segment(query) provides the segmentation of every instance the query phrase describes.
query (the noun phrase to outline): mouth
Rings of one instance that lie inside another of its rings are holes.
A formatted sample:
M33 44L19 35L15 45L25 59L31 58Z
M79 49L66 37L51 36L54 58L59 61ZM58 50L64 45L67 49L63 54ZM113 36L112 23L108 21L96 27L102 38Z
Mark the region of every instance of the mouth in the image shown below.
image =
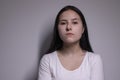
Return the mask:
M72 33L66 33L66 35L75 35Z

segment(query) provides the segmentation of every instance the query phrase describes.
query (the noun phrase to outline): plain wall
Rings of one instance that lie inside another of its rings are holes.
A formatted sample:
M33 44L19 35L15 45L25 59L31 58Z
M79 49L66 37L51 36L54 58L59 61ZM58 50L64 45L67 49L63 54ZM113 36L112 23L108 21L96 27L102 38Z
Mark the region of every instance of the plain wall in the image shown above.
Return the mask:
M120 30L120 0L0 0L0 80L33 80L37 79L38 68L39 62L39 56L47 49L49 45L51 40L51 36L56 15L60 9L66 5L73 5L79 8L83 13L85 17L87 22L90 40L90 41L95 53L97 53L101 55L103 60L104 66L105 80L119 80L120 78L120 57Z

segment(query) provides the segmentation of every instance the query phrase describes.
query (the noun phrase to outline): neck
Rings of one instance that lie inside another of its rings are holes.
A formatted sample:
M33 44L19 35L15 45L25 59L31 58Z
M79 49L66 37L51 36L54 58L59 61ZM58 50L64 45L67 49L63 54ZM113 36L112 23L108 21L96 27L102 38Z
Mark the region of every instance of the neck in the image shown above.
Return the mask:
M76 43L72 44L64 44L62 49L60 50L64 53L67 54L71 54L71 55L75 54L80 53L82 54L82 50L79 44L80 43Z

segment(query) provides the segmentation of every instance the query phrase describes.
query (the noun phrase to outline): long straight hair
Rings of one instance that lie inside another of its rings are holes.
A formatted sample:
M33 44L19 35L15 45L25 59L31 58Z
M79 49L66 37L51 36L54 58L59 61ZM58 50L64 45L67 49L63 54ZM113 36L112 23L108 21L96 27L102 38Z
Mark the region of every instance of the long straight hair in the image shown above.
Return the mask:
M72 10L76 12L79 16L81 18L84 30L84 31L81 37L80 42L79 44L83 51L84 50L89 52L93 52L93 51L90 44L88 34L87 25L83 14L79 9L74 6L69 5L67 6L66 6L60 10L56 17L54 27L53 37L50 47L46 53L44 54L47 54L53 52L57 50L60 50L63 46L63 42L60 37L59 35L58 28L59 21L60 15L64 12L68 10Z

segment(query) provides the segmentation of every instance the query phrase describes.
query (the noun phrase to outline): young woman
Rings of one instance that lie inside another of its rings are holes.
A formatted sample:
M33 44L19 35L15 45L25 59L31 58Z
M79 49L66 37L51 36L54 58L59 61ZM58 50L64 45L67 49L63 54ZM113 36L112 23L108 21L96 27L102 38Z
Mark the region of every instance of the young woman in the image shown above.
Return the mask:
M54 29L54 34L52 43L48 52L42 58L40 62L39 71L39 80L103 80L103 70L102 61L100 55L96 54L94 54L90 44L89 41L87 27L85 19L81 11L77 8L73 6L66 6L62 9L61 9L56 18Z

